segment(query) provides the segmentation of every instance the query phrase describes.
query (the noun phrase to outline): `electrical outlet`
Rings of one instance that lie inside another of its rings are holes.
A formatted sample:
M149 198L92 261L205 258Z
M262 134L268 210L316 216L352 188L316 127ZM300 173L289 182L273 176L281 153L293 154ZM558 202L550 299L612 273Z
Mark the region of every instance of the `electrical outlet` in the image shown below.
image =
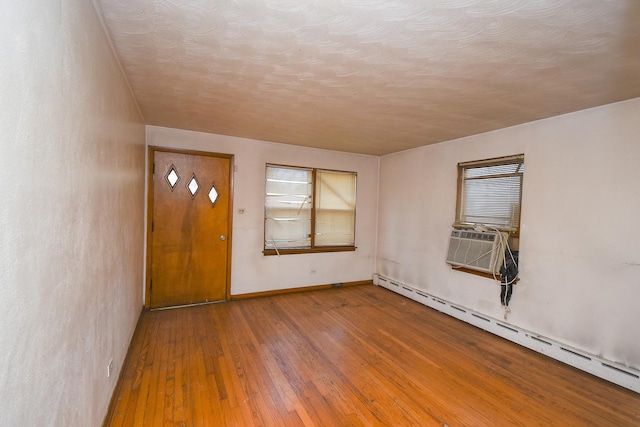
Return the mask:
M113 359L110 359L110 361L107 368L107 377L108 379L111 375L111 374L113 367Z

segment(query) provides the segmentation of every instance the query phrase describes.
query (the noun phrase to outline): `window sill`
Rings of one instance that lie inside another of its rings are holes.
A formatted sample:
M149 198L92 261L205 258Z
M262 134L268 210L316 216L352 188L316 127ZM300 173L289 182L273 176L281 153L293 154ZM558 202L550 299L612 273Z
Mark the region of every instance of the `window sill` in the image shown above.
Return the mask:
M470 269L463 267L457 267L451 266L451 270L458 271L483 277L493 279L491 280L496 280L500 281L501 280L501 276L500 274L496 274L495 279L494 277L491 273L487 273Z
M502 278L500 274L496 274L495 278L491 273L487 273L470 269L462 267L456 268L452 266L451 265L452 270L466 273L471 274L478 276L487 278L501 282ZM518 276L513 284L517 284L519 280Z
M358 249L354 246L333 246L329 247L306 248L302 249L280 249L277 251L274 249L263 249L263 255L265 256L298 254L317 253L344 252L356 251L354 250Z

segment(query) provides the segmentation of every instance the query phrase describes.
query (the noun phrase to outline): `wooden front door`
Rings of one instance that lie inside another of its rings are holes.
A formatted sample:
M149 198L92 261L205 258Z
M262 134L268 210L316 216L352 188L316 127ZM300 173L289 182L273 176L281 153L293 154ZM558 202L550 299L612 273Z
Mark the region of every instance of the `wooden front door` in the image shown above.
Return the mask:
M147 305L151 308L156 308L224 300L228 297L230 233L231 156L205 153L169 151L152 147L150 161L153 184L150 188L150 237L148 241L148 254Z

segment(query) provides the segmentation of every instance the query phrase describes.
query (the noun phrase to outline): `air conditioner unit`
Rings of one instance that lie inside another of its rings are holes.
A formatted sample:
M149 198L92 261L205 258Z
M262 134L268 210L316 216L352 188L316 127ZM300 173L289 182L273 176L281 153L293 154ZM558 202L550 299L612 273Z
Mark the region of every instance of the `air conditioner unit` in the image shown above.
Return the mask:
M498 274L504 258L505 245L507 241L508 235L497 231L485 231L463 230L454 229L451 233L449 243L449 247L446 262L456 267L462 267L487 273L494 274Z

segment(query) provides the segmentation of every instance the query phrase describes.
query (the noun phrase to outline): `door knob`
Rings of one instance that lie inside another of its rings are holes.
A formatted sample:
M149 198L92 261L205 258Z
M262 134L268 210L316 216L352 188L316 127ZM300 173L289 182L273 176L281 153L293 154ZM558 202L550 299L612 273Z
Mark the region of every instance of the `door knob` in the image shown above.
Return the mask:
M224 235L220 235L220 239L221 241L225 241L226 240L226 236Z

